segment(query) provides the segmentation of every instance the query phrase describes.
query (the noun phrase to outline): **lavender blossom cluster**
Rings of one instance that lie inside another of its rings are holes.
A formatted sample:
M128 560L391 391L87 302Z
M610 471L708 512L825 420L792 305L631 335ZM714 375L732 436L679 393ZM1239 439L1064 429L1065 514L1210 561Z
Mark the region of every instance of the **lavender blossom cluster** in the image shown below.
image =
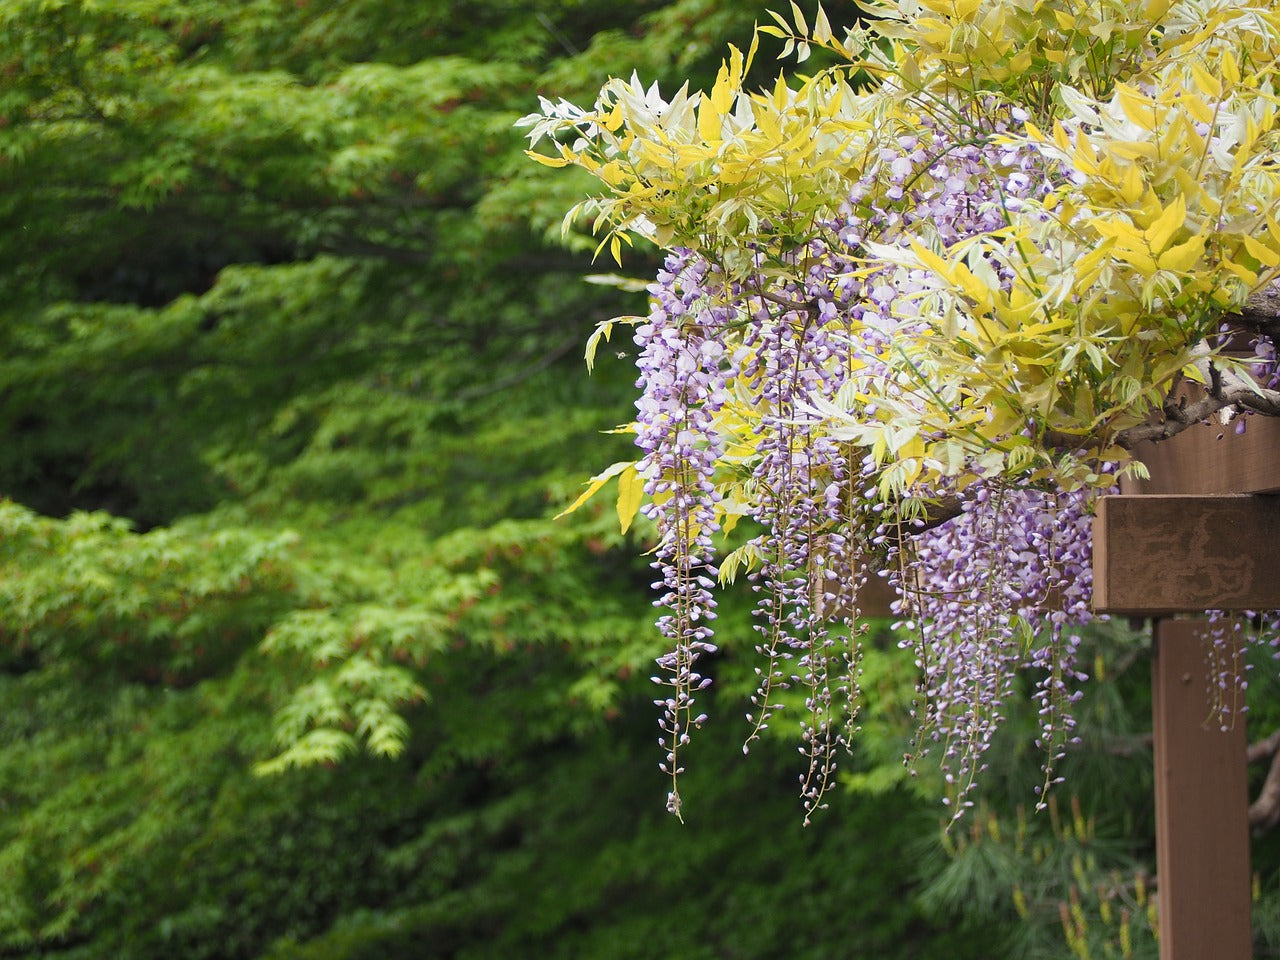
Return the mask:
M667 690L655 703L663 709L661 745L667 750L662 768L672 779L667 809L679 816L681 804L678 783L680 749L689 742L690 730L701 725L706 716L694 713L696 694L711 682L696 671L697 660L717 649L711 641L716 602L712 590L717 574L713 536L717 529L714 505L719 497L713 480L724 443L714 422L737 370L722 336L733 312L707 293L717 285L710 263L686 254L672 254L651 290L653 306L647 322L637 329L634 341L640 346L636 444L644 451L638 469L647 479L645 489L650 499L643 511L657 523L660 538L653 565L662 578L653 585L663 593L655 603L666 609L657 625L672 647L657 663L663 674L653 679Z
M980 484L963 504L961 517L919 536L912 545L911 583L902 584L900 607L920 627L914 639L903 642L914 649L928 699L919 737L942 744L940 762L957 818L970 802L965 798L972 787L1021 671L1030 673L1039 710L1040 736L1035 745L1044 753L1046 780L1039 793L1057 779L1052 771L1075 734L1070 707L1082 696L1077 684L1088 679L1076 662L1080 639L1078 627L1092 620L1092 552L1090 494Z
M846 649L837 677L832 668L841 658L823 610L838 599L838 585L826 581L849 570L850 538L843 530L850 507L841 495L850 477L850 451L826 436L804 413L804 404L815 396L832 397L846 382L855 345L849 335L849 310L857 303L849 284L832 286L829 272L846 273L849 265L815 242L808 251L823 263L810 269L805 285L787 285L784 299L813 306L776 317L767 300L757 302L742 338L747 354L742 373L758 411L752 430L758 459L750 476L758 492L755 517L766 530L755 542L764 563L752 576L761 653L765 661L749 718L753 726L747 743L756 738L782 704L778 694L796 684L804 691L805 715L800 724L808 763L801 787L807 814L817 809L835 768L834 746L848 742L832 700L848 703L856 698L856 656ZM851 723L854 710L849 706L844 714Z
M1001 228L1020 201L1050 191L1053 179L1036 152L1003 146L994 135L1026 118L1011 112L985 135L960 138L925 126L884 147L864 179L804 249L781 252L790 280L732 284L709 259L684 249L670 255L651 290L653 311L635 335L640 347L636 439L659 538L655 562L661 630L672 646L661 660L663 769L673 779L667 805L679 814L679 752L705 717L694 709L696 694L708 684L699 661L712 651L718 481L731 479L751 490L760 567L753 573L761 665L748 744L796 691L804 701L802 794L807 814L819 808L857 707L858 591L870 563L896 570L904 617L914 629L925 728L941 745L941 762L959 814L1021 671L1030 668L1041 713L1047 777L1073 735L1070 708L1083 675L1076 665L1077 626L1090 618L1089 495L1051 490L1014 490L986 481L969 490L961 517L924 535L906 536L885 517L875 481L881 468L865 449L829 437L813 413L815 399L835 403L853 379L889 375L883 358L896 336L930 322L914 312L927 277L902 271L865 276L854 269L867 240L902 244L926 231L945 244ZM735 430L748 423L750 438L728 436L724 411L736 410ZM731 441L754 448L752 457L726 456Z

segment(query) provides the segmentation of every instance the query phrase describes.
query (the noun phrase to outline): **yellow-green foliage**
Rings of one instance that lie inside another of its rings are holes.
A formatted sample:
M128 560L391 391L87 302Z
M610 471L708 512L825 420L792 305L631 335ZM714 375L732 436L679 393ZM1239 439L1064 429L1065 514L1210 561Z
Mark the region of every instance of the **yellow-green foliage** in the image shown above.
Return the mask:
M1280 166L1277 162L1276 70L1280 59L1280 13L1270 0L1157 0L1136 4L1114 0L874 0L866 23L835 30L821 8L811 24L797 6L760 28L748 52L731 49L711 92L664 95L638 78L609 80L591 109L543 99L541 112L525 119L540 163L584 168L598 178L605 192L570 212L566 225L586 210L615 258L635 234L668 248L690 247L785 311L779 292L805 280L808 264L798 255L862 183L865 209L892 209L882 149L927 123L959 142L1035 151L1056 174L1052 191L1006 205L999 185L1007 172L993 166L988 198L1005 207L1001 228L948 245L925 227L907 242L864 243L865 272L914 271L925 283L912 306L928 322L886 348L887 375L868 376L819 410L834 437L865 447L882 463L881 491L896 499L948 475L962 487L977 474L1077 484L1110 484L1101 464L1128 461L1116 434L1145 420L1180 376L1202 380L1219 321L1280 275ZM803 61L818 48L837 63L754 92L744 86L761 34L785 41L783 55ZM755 400L745 387L721 415L724 431L749 438Z

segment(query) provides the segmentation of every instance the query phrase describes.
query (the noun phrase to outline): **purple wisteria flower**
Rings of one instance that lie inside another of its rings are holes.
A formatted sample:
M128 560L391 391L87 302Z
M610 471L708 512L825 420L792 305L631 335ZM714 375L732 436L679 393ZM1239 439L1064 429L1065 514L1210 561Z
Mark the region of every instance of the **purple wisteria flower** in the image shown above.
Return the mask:
M750 713L748 745L785 705L804 703L800 721L807 768L800 778L806 817L820 807L857 711L859 640L858 592L873 567L891 571L919 674L921 737L917 752L935 748L955 817L959 817L1022 673L1028 677L1039 712L1046 790L1075 732L1071 710L1086 676L1078 665L1079 627L1090 621L1092 492L984 474L976 446L962 472L982 478L958 492L947 477L909 491L917 504L959 498L960 514L941 526L916 531L903 504L886 497L879 481L885 466L865 447L839 437L821 411L839 408L867 422L879 415L874 403L856 399L870 393L909 404L891 361L897 340L936 331L937 320L927 313L928 272L868 264L867 243L903 248L923 237L944 247L1004 230L1015 215L1043 217L1032 204L1068 177L1028 146L1010 146L1000 135L1027 118L1011 108L958 135L923 121L908 134L887 138L858 184L829 217L812 222L809 241L793 249L755 249L758 272L744 282L692 249L672 252L652 287L652 311L635 333L640 347L636 439L659 540L655 555L660 629L672 646L658 662L664 771L672 778L668 807L679 815L680 751L705 717L696 710L697 694L709 684L699 661L714 651L717 509L727 486L749 491L746 506L761 532L749 546L760 564L751 574L761 666ZM1274 346L1258 341L1258 367L1274 375ZM989 273L1011 289L1013 268L992 259ZM778 237L798 235L794 224L774 225Z
M712 591L717 573L712 538L717 529L714 506L718 496L713 480L723 444L714 423L735 372L734 363L720 337L732 311L716 304L707 291L717 284L708 262L678 252L670 256L652 289L653 305L647 322L636 330L635 342L640 345L636 442L643 452L639 467L651 500L644 512L657 521L659 540L654 567L662 574L655 586L663 593L656 602L666 610L657 625L673 646L657 663L664 673L654 678L667 692L656 704L663 708L662 742L667 752L662 768L672 777L668 808L679 816L679 749L688 742L690 729L699 726L706 717L694 713L695 694L710 682L694 669L699 657L716 649L712 641L716 602Z

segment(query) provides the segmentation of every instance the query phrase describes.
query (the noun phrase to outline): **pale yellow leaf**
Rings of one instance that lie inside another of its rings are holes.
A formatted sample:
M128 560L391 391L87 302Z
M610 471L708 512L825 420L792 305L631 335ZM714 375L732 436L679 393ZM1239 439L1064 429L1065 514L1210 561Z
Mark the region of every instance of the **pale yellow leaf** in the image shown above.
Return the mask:
M832 38L832 30L827 16L823 7L819 3L816 14L812 37L815 42L827 44Z
M1159 269L1180 273L1187 273L1204 253L1205 237L1197 234L1185 242L1171 248L1159 256Z
M973 274L964 263L957 262L954 267L954 279L967 297L971 299L980 310L991 309L991 289Z
M930 250L916 239L911 238L909 244L911 249L919 259L923 266L932 271L948 282L955 282L950 264L945 260Z
M792 0L791 5L795 25L798 33L803 36L808 34L808 27L804 16L800 8L794 0Z
M1128 204L1135 205L1141 200L1145 191L1145 187L1140 170L1136 164L1129 164L1119 185L1121 195Z
M1150 278L1157 272L1158 264L1146 249L1117 245L1114 252L1116 257L1134 266L1144 278Z
M1201 64L1193 61L1190 65L1192 75L1200 92L1206 93L1213 99L1221 98L1223 90L1220 81L1209 73Z
M533 151L526 151L527 156L538 163L548 167L557 168L561 168L567 166L571 161L563 157L552 157Z
M1156 123L1155 111L1153 102L1138 90L1126 84L1117 82L1115 86L1116 98L1123 113L1130 121L1142 129L1149 131L1154 130Z
M1230 84L1235 85L1240 83L1241 79L1241 75L1238 62L1232 54L1223 49L1220 60L1220 69L1224 77Z
M595 357L601 338L607 342L610 338L612 330L613 320L600 322L594 331L588 338L584 354L584 359L589 373L593 372Z
M619 491L616 507L622 534L627 532L639 510L644 496L644 478L639 475L633 463L620 473L618 483Z
M729 43L730 57L727 75L728 94L721 94L721 100L717 102L717 109L724 113L729 112L733 105L734 93L740 85L744 70L744 60L743 55L739 48ZM713 90L713 100L717 95Z
M554 519L558 519L575 511L596 493L611 479L628 469L635 471L635 463L630 461L622 461L613 464L589 480L585 490L564 510L557 514Z
M1065 152L1070 149L1070 139L1066 130L1059 121L1055 120L1054 125L1053 136L1055 145L1061 150ZM1077 144L1077 150L1080 150L1079 144ZM1078 135L1083 139L1083 134Z
M1223 261L1220 266L1228 272L1244 281L1245 284L1251 287L1256 286L1259 278L1257 274L1240 264L1229 261Z
M1214 111L1209 106L1204 99L1194 93L1184 92L1180 102L1189 115L1197 122L1207 124L1212 122L1214 118Z
M1264 266L1271 267L1280 265L1280 252L1279 252L1247 235L1243 237L1245 248L1251 256Z
M1153 253L1158 254L1164 250L1184 223L1186 216L1186 205L1182 195L1177 195L1174 200L1151 225L1146 232L1148 241Z

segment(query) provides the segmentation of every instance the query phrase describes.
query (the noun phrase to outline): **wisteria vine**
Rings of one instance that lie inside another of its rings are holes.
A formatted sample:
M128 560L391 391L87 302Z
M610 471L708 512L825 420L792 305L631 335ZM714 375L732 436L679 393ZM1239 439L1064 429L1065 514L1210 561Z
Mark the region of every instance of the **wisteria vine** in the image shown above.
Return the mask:
M1036 671L1047 781L1075 726L1069 712L1084 674L1076 667L1077 627L1090 619L1089 492L1006 489L997 483L980 484L966 495L959 518L919 535L887 517L875 485L880 466L872 455L827 433L815 401L836 402L863 380L890 375L883 360L903 325L929 322L913 314L921 278L884 271L860 277L857 265L867 238L893 242L931 228L947 242L999 229L1010 203L1053 187L1039 156L999 147L994 137L957 144L936 131L904 134L867 177L888 176L895 206L870 209L857 190L796 257L809 263L805 281L764 289L727 281L718 266L686 249L671 254L651 289L652 311L634 337L640 349L636 427L651 517L657 521L661 630L673 646L661 660L663 770L672 777L668 808L679 814L680 750L705 717L694 710L695 694L710 682L698 670L699 659L713 650L716 515L734 429L750 429L750 453L728 471L754 489L753 516L763 530L746 548L760 563L751 575L763 663L751 713L749 744L783 705L782 691L799 686L805 703L802 790L807 814L819 808L836 766L835 748L847 744L857 700L857 588L873 565L893 573L921 673L923 739L941 743L941 764L960 811L1022 666Z
M783 710L802 702L805 813L819 809L858 710L861 588L874 575L897 590L897 613L919 672L917 755L933 751L959 817L1012 697L1029 689L1039 711L1045 793L1076 734L1072 711L1085 675L1079 663L1080 628L1090 620L1092 499L1143 468L1130 452L1140 441L1165 439L1209 417L1245 430L1247 410L1280 416L1274 329L1280 313L1280 116L1273 110L1280 74L1280 15L1264 0L1205 7L1189 0L1141 8L1068 0L1062 10L998 0L969 4L868 0L876 15L838 34L820 9L811 27L797 4L756 33L778 38L802 60L821 47L840 63L758 93L744 87L756 49L731 49L709 93L662 95L636 78L607 82L591 111L561 100L524 119L539 162L587 169L607 190L574 210L592 213L613 255L635 233L672 252L653 286L651 313L639 327L638 463L660 538L654 559L668 653L658 661L670 809L681 812L678 777L714 646L715 580L747 568L756 603L760 679L748 717L747 745ZM1218 325L1228 316L1254 335L1252 359L1229 358ZM757 535L719 560L715 544L744 515ZM1188 378L1205 384L1204 398L1183 403L1176 392ZM1244 317L1259 295L1269 300L1257 323ZM1218 687L1235 668L1219 656Z
M1001 480L968 488L956 519L920 533L887 515L874 483L881 468L871 455L826 433L815 400L835 401L864 378L889 375L882 362L904 324L928 323L915 310L923 285L909 273L858 275L864 241L895 242L931 229L947 244L1000 229L1010 204L1054 188L1041 156L1002 147L994 136L957 145L937 130L904 134L867 177L887 176L895 206L868 208L858 189L796 258L809 262L806 280L766 290L728 281L712 262L685 249L671 255L651 287L653 310L634 338L640 347L636 430L651 517L659 523L660 629L673 646L662 659L664 771L672 778L668 808L679 814L679 753L706 715L694 712L695 694L709 685L696 664L713 650L716 515L732 426L750 422L752 457L733 466L755 492L753 516L763 530L745 549L760 562L750 576L756 601L760 682L749 713L748 746L784 704L783 690L803 690L802 750L808 762L800 783L807 816L820 808L857 711L859 644L857 591L874 566L893 582L921 681L915 758L936 747L954 817L961 816L1022 671L1030 673L1041 725L1036 745L1044 755L1042 798L1075 735L1072 707L1087 676L1077 661L1081 627L1091 620L1091 511L1098 488L1014 487ZM1275 349L1267 337L1254 340L1261 374L1273 373ZM727 416L746 396L753 416Z

